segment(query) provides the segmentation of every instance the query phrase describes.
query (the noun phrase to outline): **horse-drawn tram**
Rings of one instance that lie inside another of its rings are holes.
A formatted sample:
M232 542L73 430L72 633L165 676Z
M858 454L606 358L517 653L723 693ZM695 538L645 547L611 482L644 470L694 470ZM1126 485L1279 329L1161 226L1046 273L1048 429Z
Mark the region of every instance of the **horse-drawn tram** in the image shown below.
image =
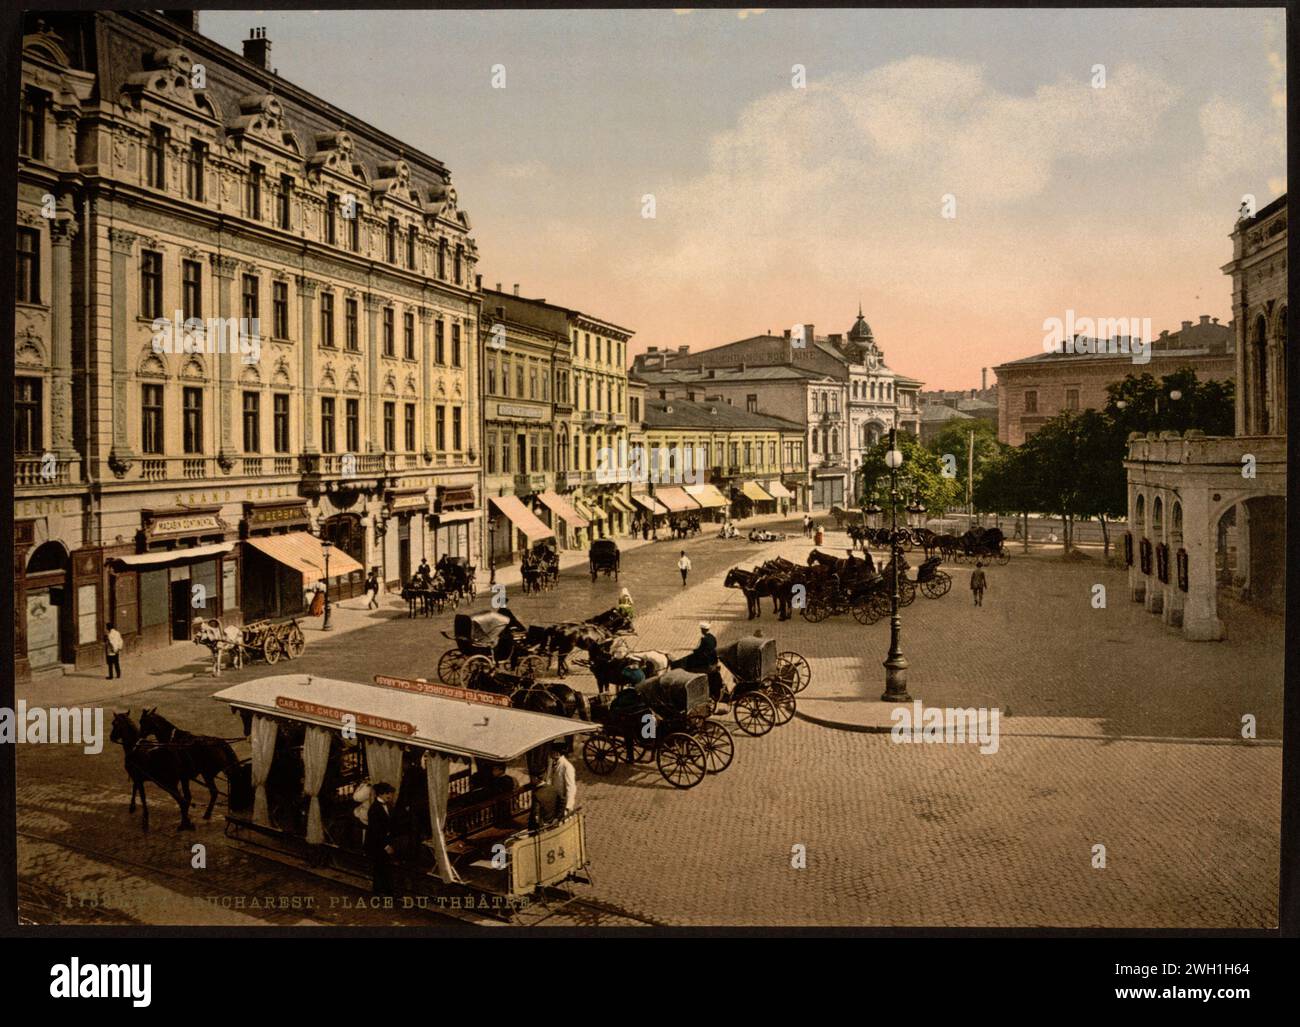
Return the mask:
M600 730L597 724L509 707L509 698L416 679L377 677L371 685L297 674L265 677L226 688L213 696L241 716L253 757L241 764L252 806L229 811L226 836L334 880L369 884L372 866L362 847L375 787L382 782L396 790L389 812L392 846L391 877L397 894L420 908L472 908L507 919L534 901L572 898L560 886L571 880L589 883L582 810L567 811L544 780L550 752L555 743L571 749L574 736Z

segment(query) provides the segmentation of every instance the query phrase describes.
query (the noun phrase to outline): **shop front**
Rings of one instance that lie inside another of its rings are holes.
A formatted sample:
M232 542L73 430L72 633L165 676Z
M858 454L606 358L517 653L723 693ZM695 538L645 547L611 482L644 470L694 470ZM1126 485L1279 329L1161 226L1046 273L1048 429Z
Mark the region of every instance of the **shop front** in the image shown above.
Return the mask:
M576 532L589 527L590 523L589 519L579 514L569 500L551 490L544 490L536 496L544 508L543 518L548 519L562 548L569 548L575 545Z
M512 563L516 554L520 554L533 544L545 538L553 538L556 534L515 495L489 497L489 505L492 510L491 529L494 562L498 566Z
M386 569L389 576L396 570L397 579L401 584L410 581L416 568L421 560L428 557L431 549L427 516L430 506L429 485L406 485L386 493L385 508L389 522L389 531L394 533L396 567Z
M729 505L727 498L711 483L696 484L684 486L685 490L700 506L702 519L706 521L717 522L725 519Z
M307 532L309 520L305 499L267 503L245 502L243 506L240 578L241 600L240 604L245 620L299 616L304 612L304 584L300 572L269 555L256 544L257 540Z
M437 485L432 500L432 510L427 519L427 525L432 534L432 548L431 561L435 566L442 556L467 559L471 564L477 564L477 555L474 547L473 524L482 518L482 511L477 507L473 485Z
M362 594L364 589L366 558L365 528L361 513L349 512L337 513L321 520L319 535L322 540L330 541L335 550L350 558L349 567L356 566L346 572L336 572L331 566L329 588L332 601L354 597Z

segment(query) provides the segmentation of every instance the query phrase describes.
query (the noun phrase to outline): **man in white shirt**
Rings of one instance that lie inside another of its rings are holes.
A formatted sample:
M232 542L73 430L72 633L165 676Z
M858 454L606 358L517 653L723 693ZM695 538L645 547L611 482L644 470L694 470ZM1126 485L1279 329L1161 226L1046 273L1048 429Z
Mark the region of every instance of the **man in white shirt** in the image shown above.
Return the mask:
M558 747L553 747L550 753L546 770L535 796L537 802L538 826L542 827L561 820L571 814L576 807L576 779L574 767Z
M682 587L686 587L688 574L691 569L691 562L685 551L681 551L680 558L677 565L681 574L682 582Z
M124 640L111 621L106 625L105 646L105 651L108 669L108 679L121 678L120 655L124 647Z

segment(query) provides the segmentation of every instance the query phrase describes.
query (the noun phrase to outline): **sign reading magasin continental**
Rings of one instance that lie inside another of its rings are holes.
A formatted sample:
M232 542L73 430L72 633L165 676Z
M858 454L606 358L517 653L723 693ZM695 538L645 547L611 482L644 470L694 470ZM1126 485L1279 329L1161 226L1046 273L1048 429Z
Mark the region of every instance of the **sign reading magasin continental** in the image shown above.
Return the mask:
M147 538L152 539L164 536L202 535L224 533L228 527L219 514L220 507L213 507L207 510L191 509L179 509L158 511L148 510L142 511L142 529Z

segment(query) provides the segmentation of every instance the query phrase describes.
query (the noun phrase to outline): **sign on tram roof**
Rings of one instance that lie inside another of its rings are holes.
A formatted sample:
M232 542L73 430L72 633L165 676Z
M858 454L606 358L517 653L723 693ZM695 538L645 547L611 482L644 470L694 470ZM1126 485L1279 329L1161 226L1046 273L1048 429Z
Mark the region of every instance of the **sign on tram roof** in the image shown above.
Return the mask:
M412 689L295 674L274 675L243 682L217 692L212 698L242 710L338 729L345 714L354 716L356 733L450 754L507 762L558 738L600 730L598 724L447 696L427 681Z
M412 679L375 675L373 681L378 686L429 695L435 695L447 698L507 708L511 706L510 698L504 695L457 687L435 682L430 682L423 678Z

